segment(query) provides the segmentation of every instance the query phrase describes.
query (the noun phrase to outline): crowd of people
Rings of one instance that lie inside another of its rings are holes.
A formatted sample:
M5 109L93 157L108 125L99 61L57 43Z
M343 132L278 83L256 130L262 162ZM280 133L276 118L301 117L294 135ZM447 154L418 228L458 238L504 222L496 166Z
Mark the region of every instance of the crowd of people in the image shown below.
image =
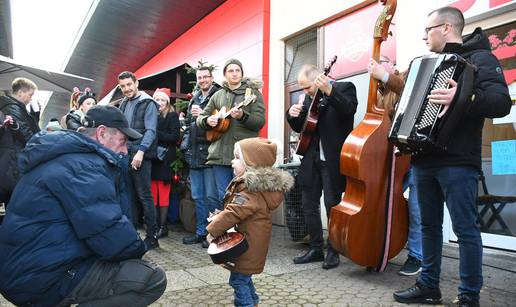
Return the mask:
M249 247L245 253L223 266L231 271L229 283L234 289L235 306L256 306L260 301L251 276L263 272L272 231L271 212L278 207L294 182L291 174L273 167L277 154L277 143L257 136L266 122L264 99L260 92L261 82L244 76L243 64L238 59L229 59L222 68L224 82L220 86L213 81L213 67L200 65L196 70L197 87L187 107L182 138L179 117L171 101L170 88L156 88L151 96L141 89L134 73L126 71L119 74L116 81L124 97L119 107L97 105L97 96L89 89L74 89L68 113L60 119L52 119L42 132L26 107L38 86L24 77L13 80L11 95L0 97L0 168L7 171L0 179L0 201L6 204L7 212L0 229L0 293L14 304L24 306L145 306L157 300L165 291L167 280L162 267L141 258L146 252L159 247L159 239L168 236L167 220L172 182L171 164L176 158L176 148L180 149L188 166L192 197L195 202L196 221L195 234L183 238L183 244L199 244L206 249L215 238L234 230L244 234ZM478 70L471 105L454 132L454 141L445 152L422 152L414 156L404 185L409 187L409 222L408 257L399 275L419 275L413 287L394 292L394 300L403 303L438 304L442 302L439 286L442 243L443 204L448 207L460 250L459 306L477 306L482 285L482 244L475 205L480 158L480 144L484 118L502 117L509 112L511 103L504 77L481 29L477 29L463 41L464 16L457 8L445 7L429 13L424 38L430 52L459 54L476 66ZM304 94L284 114L293 131L302 132L312 99L319 92L322 98L318 103L319 119L315 133L301 161L298 179L309 241L307 252L292 259L295 264L322 262L322 269L332 269L340 265L339 252L324 240L320 209L321 195L329 220L331 208L338 204L346 185L346 178L339 171L341 148L353 128L358 104L355 85L351 82L335 82L314 65L307 64L301 68L297 81ZM378 63L371 58L368 72L383 85L378 105L391 115L404 84L405 72L397 72L391 60L383 55ZM431 91L428 101L448 107L459 89L451 79L448 88ZM137 229L143 225L145 236L143 240Z

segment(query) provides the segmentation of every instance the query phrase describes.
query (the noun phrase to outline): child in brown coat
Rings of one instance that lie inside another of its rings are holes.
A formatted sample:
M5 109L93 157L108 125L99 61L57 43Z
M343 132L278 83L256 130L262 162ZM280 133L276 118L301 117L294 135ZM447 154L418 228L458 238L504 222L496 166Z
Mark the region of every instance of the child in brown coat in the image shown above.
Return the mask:
M234 289L234 306L250 306L257 305L259 301L252 279L252 275L261 273L264 267L269 245L272 230L271 213L283 200L283 194L293 186L294 181L291 175L284 171L272 167L275 162L277 149L275 144L269 140L261 138L248 138L235 143L234 153L235 157L232 161L232 165L235 177L228 186L224 199L224 210L217 214L207 227L209 234L208 238L221 236L229 229L234 227L246 236L249 248L245 253L234 261L234 266L224 266L231 271L229 283Z

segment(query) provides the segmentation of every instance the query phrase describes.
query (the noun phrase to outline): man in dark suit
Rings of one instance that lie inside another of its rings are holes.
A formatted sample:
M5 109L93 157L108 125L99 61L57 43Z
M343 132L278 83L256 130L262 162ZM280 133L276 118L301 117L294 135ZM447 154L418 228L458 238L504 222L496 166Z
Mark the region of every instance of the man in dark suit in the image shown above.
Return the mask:
M289 108L286 115L288 123L294 131L301 132L312 100L317 91L321 91L323 98L319 105L319 117L314 137L311 139L309 147L302 160L298 177L299 183L302 188L302 201L307 229L310 236L309 249L305 254L292 260L297 264L306 263L324 260L323 269L330 269L339 265L339 255L328 243L328 251L325 259L323 249L323 236L320 212L320 200L322 191L324 190L324 201L328 219L332 207L339 203L341 195L345 188L345 177L340 174L339 169L340 152L344 141L353 128L353 121L357 106L356 88L351 82L333 82L316 67L312 65L306 65L301 68L298 78L298 83L306 95L301 96L298 103Z

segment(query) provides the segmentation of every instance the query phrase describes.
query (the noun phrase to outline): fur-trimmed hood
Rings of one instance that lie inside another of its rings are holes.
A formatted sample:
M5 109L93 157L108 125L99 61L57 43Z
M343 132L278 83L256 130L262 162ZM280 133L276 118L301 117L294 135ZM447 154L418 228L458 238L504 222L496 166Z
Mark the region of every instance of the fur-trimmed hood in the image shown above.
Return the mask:
M294 184L294 179L288 172L274 168L247 168L246 172L242 176L243 183L249 192L257 193L261 193L267 203L268 207L272 210L278 207L283 199L283 194L291 189Z
M223 81L222 83L223 87L225 90L234 92L239 95L243 94L244 93L246 88L252 88L257 90L261 89L263 85L263 81L258 79L252 79L248 77L244 77L242 80L241 85L240 87L234 90L231 90L227 81Z

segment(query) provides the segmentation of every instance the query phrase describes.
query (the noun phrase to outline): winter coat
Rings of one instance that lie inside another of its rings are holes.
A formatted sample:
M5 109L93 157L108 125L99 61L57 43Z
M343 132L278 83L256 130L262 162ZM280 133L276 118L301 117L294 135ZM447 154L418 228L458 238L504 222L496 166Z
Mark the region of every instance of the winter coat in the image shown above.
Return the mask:
M205 108L211 98L220 88L219 84L214 83L208 94L203 101L200 101L201 91L196 92L190 102L188 108L188 113L185 121L186 129L184 133L181 148L184 154L185 160L188 164L189 168L194 169L209 167L206 165L208 154L208 149L211 143L206 138L206 134L205 130L197 126L196 122L196 118L192 116L191 109L193 105L199 105L201 109Z
M328 167L333 188L337 192L343 192L345 185L345 177L340 174L340 154L342 146L346 138L353 128L354 115L358 104L356 94L356 89L353 83L347 82L334 82L330 96L324 95L319 108L319 118L315 134L311 141L308 149L302 160L297 178L301 186L311 186L313 182L313 174L316 160L320 154L320 147L319 143L321 139L325 159ZM311 99L307 94L299 117L292 117L286 112L287 121L294 131L301 132L306 117L311 103Z
M230 89L227 82L223 82L223 88L214 94L196 121L197 125L201 128L207 130L211 129L206 120L216 110L220 110L224 105L227 111L233 106L244 100L246 88L251 88L253 94L257 96L257 100L253 103L247 106L242 108L244 114L242 119L238 120L231 118L231 123L227 132L222 134L221 138L210 144L208 151L207 165L224 165L229 166L233 157L234 144L238 141L246 138L257 137L260 130L265 125L265 108L262 94L259 91L262 85L261 81L244 78L240 87L234 90Z
M0 229L0 293L14 304L24 306L55 306L78 284L95 260L118 261L142 257L145 252L145 245L124 212L130 208L127 197L127 190L121 178L121 156L102 146L90 138L73 131L68 130L49 133L43 131L33 136L20 156L19 163L23 176L14 190L7 214Z
M415 154L412 159L413 164L422 167L471 166L481 170L481 151L482 131L485 118L493 118L502 117L509 114L512 105L507 86L500 63L491 51L489 40L480 28L476 28L473 33L464 39L463 44L451 43L446 43L443 53L457 53L477 67L473 98L468 111L464 113L449 143L445 151L437 153L432 152Z
M81 121L84 114L81 110L70 110L65 116L65 121L66 125L65 128L68 129L76 131L78 128L82 126Z
M260 274L263 270L268 250L272 229L271 212L278 207L283 200L283 195L294 185L294 180L290 174L282 170L271 168L248 168L242 176L234 178L228 187L224 199L224 210L216 215L212 222L208 224L207 229L210 234L215 237L223 235L225 231L236 225L236 230L244 234L250 248L235 261L235 266L225 266L231 271L247 274Z
M0 202L8 202L12 192L21 175L18 168L17 162L17 158L20 152L25 146L26 142L36 133L40 130L35 120L28 113L24 104L13 97L9 96L0 96L0 111L5 115L11 115L14 121L13 125L8 127L4 127L2 135L0 137L0 170L2 170L2 174L0 177Z
M125 97L120 105L120 109L124 114L128 120L130 128L134 129L143 135L143 137L137 140L129 141L128 146L129 153L132 159L139 149L144 152L144 159L155 159L157 156L157 133L156 133L158 117L159 111L158 113L159 105L146 92L140 91L138 96L131 99Z
M396 105L403 89L404 83L406 76L406 72L399 73L397 70L394 74L389 74L389 78L386 84L382 84L383 88L381 95L378 95L378 107L384 109L389 117L390 121L392 121L395 111Z
M158 146L168 147L168 150L163 161L156 159L152 160L152 167L151 176L153 180L158 180L170 182L172 179L172 170L169 165L177 158L176 153L177 143L180 137L180 125L179 118L176 112L172 111L167 113L165 118L160 115L158 119L157 132Z

